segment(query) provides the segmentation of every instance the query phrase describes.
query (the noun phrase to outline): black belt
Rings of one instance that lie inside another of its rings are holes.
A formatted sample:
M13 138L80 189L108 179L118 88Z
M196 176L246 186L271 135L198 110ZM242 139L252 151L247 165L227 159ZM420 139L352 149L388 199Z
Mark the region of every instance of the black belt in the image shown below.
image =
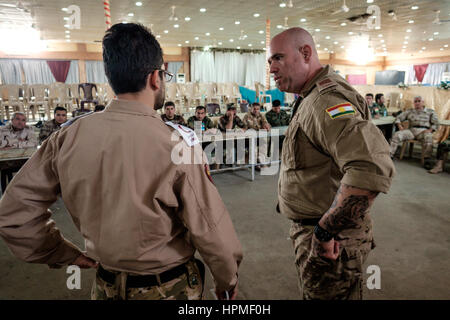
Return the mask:
M318 219L298 219L292 220L296 223L298 223L302 225L310 226L314 226L318 224L320 220L320 218L316 218Z
M139 276L131 275L127 276L126 286L130 288L141 288L145 287L158 286L162 283L164 283L174 279L180 276L185 273L187 274L187 267L183 264L169 270L159 274L160 282L159 284L158 280L156 275L137 275ZM117 273L114 273L106 270L99 265L97 272L98 276L103 280L107 282L114 286Z
M419 126L413 126L413 128L423 128L428 129L431 127Z

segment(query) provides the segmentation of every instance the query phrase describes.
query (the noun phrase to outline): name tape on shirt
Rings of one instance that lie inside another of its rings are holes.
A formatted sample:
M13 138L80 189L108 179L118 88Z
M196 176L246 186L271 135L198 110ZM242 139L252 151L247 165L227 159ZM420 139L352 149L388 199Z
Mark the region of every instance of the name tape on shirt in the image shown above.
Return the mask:
M174 122L169 121L164 123L170 126L176 130L182 137L187 144L190 147L195 145L199 143L199 140L195 132L191 129L182 125L173 123Z
M349 103L342 103L344 104L340 104L327 108L326 111L332 119L334 119L342 116L351 114L355 114L355 110L353 106Z

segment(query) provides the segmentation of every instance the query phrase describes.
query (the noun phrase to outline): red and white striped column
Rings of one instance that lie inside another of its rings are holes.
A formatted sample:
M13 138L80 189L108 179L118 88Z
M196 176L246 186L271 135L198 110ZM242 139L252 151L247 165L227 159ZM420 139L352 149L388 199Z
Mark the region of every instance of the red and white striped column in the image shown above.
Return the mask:
M106 26L107 31L112 25L111 20L110 4L110 1L108 0L103 0L104 10Z

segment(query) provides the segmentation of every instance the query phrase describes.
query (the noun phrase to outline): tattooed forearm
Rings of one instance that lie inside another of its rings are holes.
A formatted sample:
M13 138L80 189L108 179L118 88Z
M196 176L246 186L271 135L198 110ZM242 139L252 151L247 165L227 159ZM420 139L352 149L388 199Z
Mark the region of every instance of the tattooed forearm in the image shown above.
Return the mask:
M333 234L337 234L342 230L351 228L355 228L361 223L378 193L371 191L353 187L343 184L342 183L330 208L320 221L320 225L329 232Z

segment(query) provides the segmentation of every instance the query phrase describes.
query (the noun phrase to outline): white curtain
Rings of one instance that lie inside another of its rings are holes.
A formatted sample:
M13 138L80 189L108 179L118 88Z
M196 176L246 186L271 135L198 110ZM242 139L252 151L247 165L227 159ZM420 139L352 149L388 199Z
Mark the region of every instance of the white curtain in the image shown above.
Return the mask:
M245 86L253 87L255 82L265 83L265 75L266 59L266 55L263 53L256 54L252 53L245 54L246 58L245 79Z
M10 59L0 59L0 75L1 83L4 84L22 84L22 76L20 64L20 60Z
M79 78L79 69L78 60L72 60L70 66L65 83L67 84L71 84L80 83Z
M22 61L22 65L25 76L25 82L28 84L50 84L56 82L56 81L46 61L47 60L30 60L24 59Z
M212 82L216 81L215 66L214 53L209 51L191 51L191 82Z
M438 85L441 83L442 75L443 72L450 71L450 63L432 63L434 64L429 64L424 76L422 83L425 84L434 85Z
M86 62L85 60L87 82L90 83L106 83L108 82L105 74L103 61L93 61L87 60Z
M174 76L171 81L172 82L176 82L176 74L179 73L183 73L181 69L183 65L183 62L168 62L168 70L166 70L170 72L175 75Z
M216 74L216 82L235 82L242 86L245 82L245 63L246 57L237 52L216 52L215 56Z

